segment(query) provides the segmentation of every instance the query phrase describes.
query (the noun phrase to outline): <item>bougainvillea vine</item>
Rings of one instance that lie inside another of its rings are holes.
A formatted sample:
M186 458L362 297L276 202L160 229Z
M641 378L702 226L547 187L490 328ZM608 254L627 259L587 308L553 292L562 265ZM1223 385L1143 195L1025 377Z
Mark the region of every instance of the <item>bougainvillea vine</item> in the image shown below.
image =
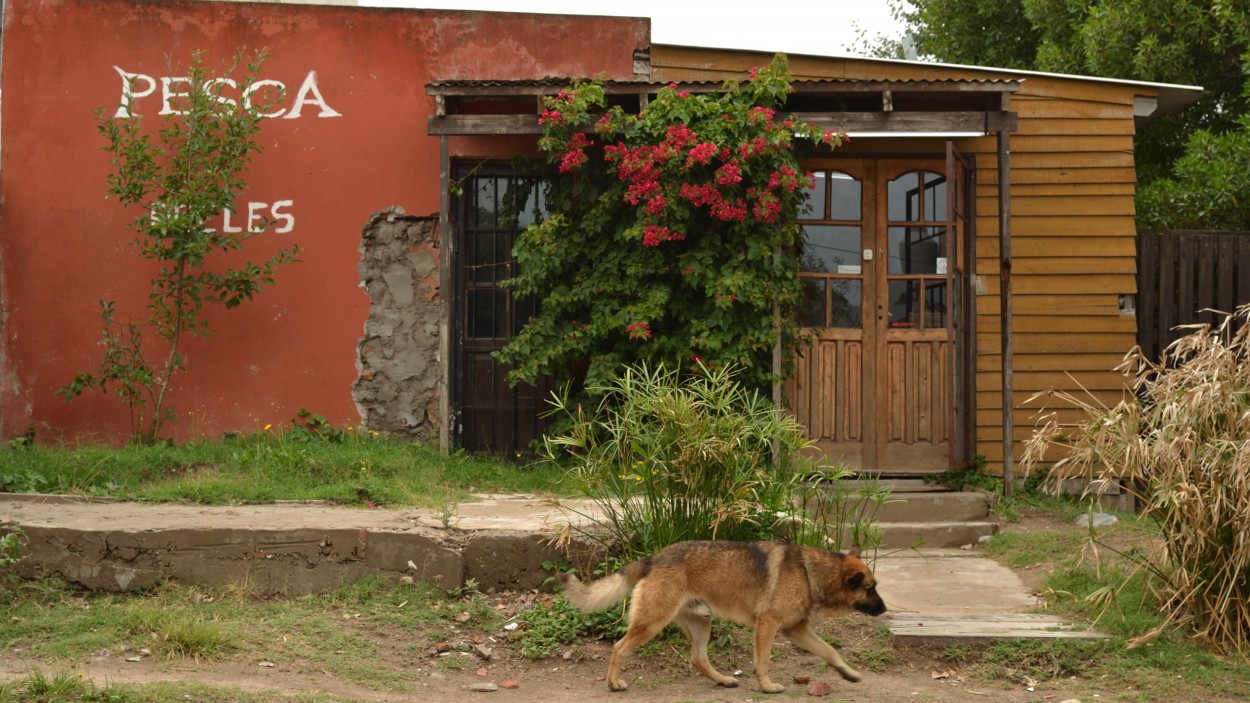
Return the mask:
M533 382L540 373L600 386L624 364L641 361L688 366L733 364L742 368L740 381L763 388L775 379L771 351L779 341L788 352L799 342L790 314L800 295L801 230L793 223L813 179L800 169L801 150L839 147L846 135L782 117L780 111L791 88L785 56L780 54L766 67L752 71L746 83L729 82L718 92L693 94L674 85L664 86L637 116L609 103L601 82L576 83L545 101L539 145L552 169L545 186L546 217L521 233L514 249L520 274L508 283L518 296L535 296L539 310L497 356L513 366L511 380Z

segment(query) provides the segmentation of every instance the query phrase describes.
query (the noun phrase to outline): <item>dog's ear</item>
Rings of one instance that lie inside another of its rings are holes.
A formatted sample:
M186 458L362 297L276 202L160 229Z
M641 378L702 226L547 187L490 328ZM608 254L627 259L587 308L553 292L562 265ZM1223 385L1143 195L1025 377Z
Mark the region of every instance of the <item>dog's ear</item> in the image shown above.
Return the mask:
M851 547L847 554L853 557L859 558L861 553L858 545L856 544Z
M857 571L847 580L847 586L851 589L856 589L860 588L864 580L865 574L861 571Z

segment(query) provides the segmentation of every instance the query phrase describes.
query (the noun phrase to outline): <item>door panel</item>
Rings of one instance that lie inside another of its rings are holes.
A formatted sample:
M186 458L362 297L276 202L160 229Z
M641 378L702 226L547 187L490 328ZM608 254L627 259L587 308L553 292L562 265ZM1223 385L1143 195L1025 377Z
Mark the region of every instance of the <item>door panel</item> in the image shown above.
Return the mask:
M492 354L502 348L530 317L534 309L533 300L517 299L501 283L516 274L512 250L517 234L544 213L541 193L534 178L501 165L456 164L456 181L462 185L462 194L455 199L453 263L454 300L452 409L455 445L469 451L514 457L529 453L531 443L540 437L545 424L540 416L553 388L548 378L540 379L537 387L527 384L509 386L505 379L511 368L495 360Z
M794 375L784 388L791 407L826 461L842 462L863 470L906 472L936 472L950 467L955 413L954 368L964 362L955 356L952 295L961 300L962 270L959 239L964 227L952 225L946 163L941 159L833 159L810 165L817 177L809 211L801 217L806 245L802 270L804 297L798 317L814 344L798 353Z

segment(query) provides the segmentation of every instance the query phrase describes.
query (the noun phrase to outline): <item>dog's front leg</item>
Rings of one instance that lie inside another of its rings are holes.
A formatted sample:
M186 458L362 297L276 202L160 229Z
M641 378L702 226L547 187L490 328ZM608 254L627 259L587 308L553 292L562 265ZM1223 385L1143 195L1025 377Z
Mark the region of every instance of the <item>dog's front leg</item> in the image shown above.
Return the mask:
M796 645L823 659L839 672L844 679L853 682L858 682L863 678L857 671L847 665L834 648L814 633L810 628L809 622L804 621L783 631L784 635Z
M755 626L754 641L754 662L757 678L763 693L781 693L785 687L772 681L769 677L769 670L771 658L771 651L779 624L776 620L766 616L758 619Z

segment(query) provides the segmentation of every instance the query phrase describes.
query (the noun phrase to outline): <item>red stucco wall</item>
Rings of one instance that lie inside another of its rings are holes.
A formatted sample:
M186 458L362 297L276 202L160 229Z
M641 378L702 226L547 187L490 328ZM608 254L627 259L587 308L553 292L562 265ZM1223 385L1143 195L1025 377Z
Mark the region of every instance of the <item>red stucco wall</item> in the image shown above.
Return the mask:
M433 105L423 86L435 79L498 79L599 74L632 78L632 52L648 44L649 23L642 19L602 18L289 5L105 0L6 0L3 32L2 131L0 135L0 285L3 298L0 382L0 434L9 437L33 427L40 439L123 439L129 429L125 408L112 396L87 395L67 405L55 392L78 371L93 368L101 356L97 299L116 299L121 317L142 314L149 274L137 260L126 211L105 196L106 156L92 116L97 107L118 108L123 82L118 69L155 78L156 90L136 104L141 116L155 115L161 108L160 78L171 75L166 58L185 68L193 50L204 49L207 66L222 66L239 47L270 49L263 77L287 85L285 113L266 122L261 140L265 150L250 170L250 188L237 204L236 226L251 207L294 218L289 232L267 231L249 242L246 253L255 260L292 241L304 247L303 262L279 271L277 284L234 311L211 310L207 317L219 334L188 347L188 369L175 384L176 434L181 439L286 422L303 406L338 423L358 420L350 388L356 377L356 345L368 314L369 298L359 289L360 231L369 214L395 204L414 214L437 213L439 198L438 140L424 134ZM515 143L475 140L458 146L478 157L517 147ZM320 98L308 89L298 118L291 113L312 71Z

